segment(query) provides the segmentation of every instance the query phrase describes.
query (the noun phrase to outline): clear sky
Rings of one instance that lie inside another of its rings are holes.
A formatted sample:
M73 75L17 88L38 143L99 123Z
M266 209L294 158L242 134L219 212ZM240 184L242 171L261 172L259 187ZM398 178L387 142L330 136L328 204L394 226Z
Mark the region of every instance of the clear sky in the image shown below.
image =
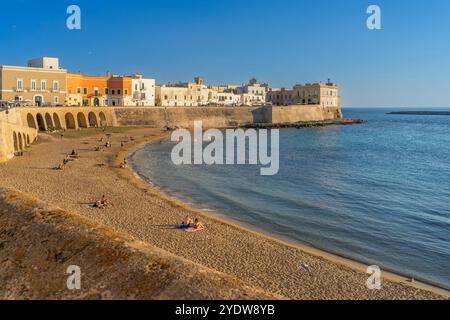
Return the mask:
M1 2L0 37L0 65L25 65L28 59L40 56L55 56L60 58L61 65L70 71L93 75L104 75L107 69L116 74L142 73L148 77L156 78L158 83L186 81L198 75L204 76L208 84L241 84L253 77L274 87L289 87L296 83L325 81L330 78L339 84L344 106L396 106L427 107L450 106L450 0L308 0L158 0L129 0L125 1L81 0L45 0L35 1L15 0ZM70 31L66 27L66 9L72 3L81 7L81 30ZM382 30L367 30L367 7L371 4L380 5L382 12Z

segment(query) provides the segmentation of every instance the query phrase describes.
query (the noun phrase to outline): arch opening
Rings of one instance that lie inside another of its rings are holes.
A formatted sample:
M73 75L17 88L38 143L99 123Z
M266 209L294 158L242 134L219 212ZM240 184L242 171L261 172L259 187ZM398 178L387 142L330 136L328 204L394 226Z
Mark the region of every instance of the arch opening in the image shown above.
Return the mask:
M54 128L53 121L51 115L48 113L45 114L45 118L46 124L48 129L53 128Z
M18 141L16 132L13 132L13 139L14 151L17 152L18 150Z
M27 116L27 122L29 127L32 128L37 129L36 124L36 123L32 114L30 113L28 113Z
M99 115L100 121L100 125L102 126L106 126L107 124L106 117L104 113L102 112L100 112Z
M20 133L18 133L18 151L22 151L24 148L22 134Z
M86 116L81 112L80 111L77 115L77 117L78 127L82 128L86 128L88 127L86 119Z
M53 116L53 120L54 126L57 130L61 130L62 128L61 124L60 119L57 113L54 113Z
M67 113L65 116L66 128L69 129L76 129L76 126L74 117L71 113Z
M39 131L46 131L46 128L43 116L39 113L38 113L36 117Z
M97 117L94 112L90 112L88 115L89 126L92 127L97 127L98 125Z

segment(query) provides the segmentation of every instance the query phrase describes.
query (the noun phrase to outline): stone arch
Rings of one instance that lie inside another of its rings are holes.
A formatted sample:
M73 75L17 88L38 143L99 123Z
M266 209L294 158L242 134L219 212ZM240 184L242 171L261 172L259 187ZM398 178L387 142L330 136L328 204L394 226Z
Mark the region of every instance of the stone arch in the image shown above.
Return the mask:
M99 114L100 121L100 125L102 126L106 126L107 124L106 118L105 114L101 111Z
M98 123L96 114L93 112L89 112L88 117L89 125L90 127L94 127L98 126Z
M46 128L43 116L39 113L36 116L36 118L38 126L39 131L46 131Z
M53 115L53 119L54 127L58 130L62 129L62 128L61 124L60 119L57 113L54 113Z
M74 117L71 113L67 113L65 116L66 128L69 129L76 129L76 125Z
M19 151L18 146L18 140L16 132L13 132L13 140L14 150L15 152Z
M28 126L31 128L37 129L35 120L32 114L28 112L27 117Z
M84 113L80 112L77 115L77 119L78 127L83 128L87 128L88 126L86 119L86 115L85 117Z
M17 151L22 151L24 148L23 140L22 135L23 134L19 133L17 134L18 138L18 148L19 150Z
M31 145L31 141L29 136L27 133L26 137L26 141L28 146Z
M48 113L45 114L45 119L47 127L48 128L55 127L53 123L53 121L51 115Z

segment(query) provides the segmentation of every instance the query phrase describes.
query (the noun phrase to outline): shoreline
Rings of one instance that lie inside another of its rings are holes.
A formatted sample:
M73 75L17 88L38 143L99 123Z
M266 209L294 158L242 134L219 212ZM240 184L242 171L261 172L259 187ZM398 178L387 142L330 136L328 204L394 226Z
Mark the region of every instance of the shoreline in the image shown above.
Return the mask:
M153 141L138 144L129 151L126 157L129 164L128 170L132 172L134 176L145 184L164 199L170 201L183 208L188 210L194 214L208 217L222 223L231 225L242 230L267 239L270 241L275 241L287 246L295 248L321 258L325 258L331 261L356 270L365 273L369 264L363 261L334 252L305 243L274 234L250 224L228 217L224 214L215 214L201 209L194 204L187 204L181 199L163 190L156 184L150 180L142 176L132 165L133 163L132 158L134 154L149 145L154 144L160 141L166 141L170 138L166 137L157 141ZM445 295L450 298L450 290L433 282L418 278L414 278L414 282L410 281L411 277L394 270L382 269L383 278L386 279L420 289L430 290L441 295ZM359 120L356 122L351 122L351 124L359 124L364 123Z
M250 286L291 299L325 299L329 300L342 299L362 300L367 299L448 299L449 295L436 288L423 286L419 283L404 282L401 277L390 279L388 273L383 272L382 290L368 290L365 285L369 275L365 273L365 268L356 264L318 250L282 241L190 207L162 193L138 176L134 171L117 167L121 161L149 143L167 139L170 132L152 128L112 128L113 148L98 152L92 150L106 134L95 130L90 137L85 131L68 133L64 139L54 138L44 134L40 138L40 143L27 150L24 156L0 165L0 174L4 178L0 182L0 187L12 187L36 197L42 201L79 214L93 221L127 234L136 239L172 254L217 271L234 276ZM170 228L187 214L201 216L206 226L205 232L190 234ZM70 164L66 170L58 172L51 169L64 154L74 148L79 151L80 159ZM86 204L100 196L105 193L113 200L114 206L105 210L95 210L88 208ZM123 148L117 147L127 134L136 137ZM304 265L308 266L312 270L305 270Z

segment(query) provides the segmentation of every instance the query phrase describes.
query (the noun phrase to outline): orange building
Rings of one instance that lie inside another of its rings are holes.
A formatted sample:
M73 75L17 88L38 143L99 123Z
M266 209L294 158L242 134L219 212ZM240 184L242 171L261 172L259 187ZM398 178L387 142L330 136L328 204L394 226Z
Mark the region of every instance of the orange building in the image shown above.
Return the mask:
M106 106L108 102L108 81L111 77L97 76L86 76L79 74L67 74L66 80L67 86L67 92L66 105L73 106Z
M113 76L108 79L107 83L109 90L108 98L108 102L107 102L109 106L129 106L133 105L132 96L132 77Z

